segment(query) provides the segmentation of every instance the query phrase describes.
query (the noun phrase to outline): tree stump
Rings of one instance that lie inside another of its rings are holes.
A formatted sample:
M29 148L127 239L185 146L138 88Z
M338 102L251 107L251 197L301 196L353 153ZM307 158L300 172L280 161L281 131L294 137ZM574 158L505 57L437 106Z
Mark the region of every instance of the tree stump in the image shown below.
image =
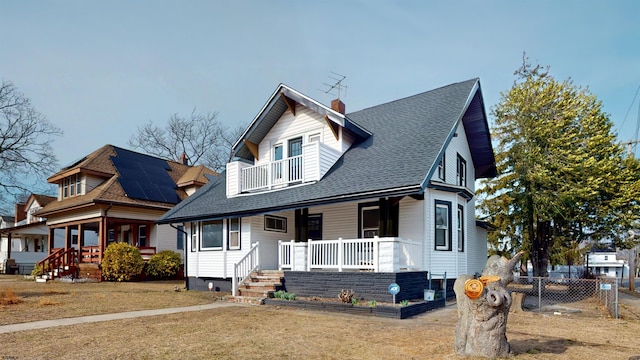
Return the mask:
M454 290L456 295L458 311L458 320L455 336L455 349L457 354L465 356L478 356L492 358L509 356L510 347L506 337L506 326L509 311L512 301L506 287L513 279L513 268L522 255L522 251L510 260L496 255L489 257L482 276L498 276L499 280L486 283L480 294L474 294L474 298L469 297L465 292L465 283L475 278L470 275L463 275L458 277L454 284Z
M510 308L510 312L512 313L517 312L524 312L523 307L525 299L526 294L517 292L512 292L511 295L512 299L512 303Z

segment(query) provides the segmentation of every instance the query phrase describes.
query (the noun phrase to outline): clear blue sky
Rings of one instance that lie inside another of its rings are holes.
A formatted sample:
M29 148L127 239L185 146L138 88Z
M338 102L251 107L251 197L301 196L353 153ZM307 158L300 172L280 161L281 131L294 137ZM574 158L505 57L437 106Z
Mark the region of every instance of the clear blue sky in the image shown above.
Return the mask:
M572 78L577 85L587 86L601 101L615 123L621 141L633 139L638 116L638 101L628 112L640 83L640 1L275 1L49 1L0 1L0 78L13 82L50 121L62 129L65 135L53 144L61 166L108 143L124 147L137 127L150 120L163 126L172 113L187 115L195 108L200 112L216 112L227 126L250 122L279 83L286 84L328 105L333 96L323 93L332 71L345 75L346 94L341 94L349 112L474 77L481 79L487 111L500 100L500 93L508 90L514 81L513 72L520 66L523 50L532 62L551 66L551 73L558 79Z

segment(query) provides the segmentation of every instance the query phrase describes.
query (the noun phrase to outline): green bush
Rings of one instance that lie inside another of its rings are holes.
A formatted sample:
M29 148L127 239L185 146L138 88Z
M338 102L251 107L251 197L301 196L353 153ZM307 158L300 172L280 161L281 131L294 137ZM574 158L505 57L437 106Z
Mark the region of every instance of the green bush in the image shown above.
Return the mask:
M165 250L151 256L147 264L146 272L149 276L161 279L171 278L177 274L179 270L181 262L181 257L179 253L169 250Z
M113 243L108 246L104 253L104 257L102 263L102 274L105 279L111 281L129 281L142 273L144 266L144 261L137 247L124 243Z
M35 277L39 276L44 274L44 270L41 264L36 263L34 266L34 268L32 271L31 275Z

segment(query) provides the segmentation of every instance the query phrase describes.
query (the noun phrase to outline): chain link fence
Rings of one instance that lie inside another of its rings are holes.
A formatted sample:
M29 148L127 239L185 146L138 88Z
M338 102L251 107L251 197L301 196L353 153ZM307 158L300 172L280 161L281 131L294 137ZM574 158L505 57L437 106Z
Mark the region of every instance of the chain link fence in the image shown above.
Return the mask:
M512 283L508 285L508 289L512 294L512 301L518 301L513 293L521 293L522 308L526 311L549 312L581 312L585 309L593 308L592 304L596 303L604 308L611 317L618 318L618 284L616 279L601 278L595 279L584 279L564 278L554 279L539 277L516 277Z

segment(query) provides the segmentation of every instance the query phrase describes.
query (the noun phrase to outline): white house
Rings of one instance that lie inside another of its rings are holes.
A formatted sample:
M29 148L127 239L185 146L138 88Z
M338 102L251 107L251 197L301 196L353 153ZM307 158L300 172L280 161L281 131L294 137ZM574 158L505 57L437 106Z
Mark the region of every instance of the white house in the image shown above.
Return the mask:
M16 204L14 221L0 230L2 234L2 241L0 244L0 256L3 265L6 259L13 259L20 273L30 273L33 268L35 263L46 257L48 246L48 229L45 222L47 220L34 214L43 207L56 199L50 196L39 194L31 194L24 203ZM4 273L8 269L3 269Z
M614 278L622 278L628 276L628 268L626 265L624 260L617 259L616 251L594 251L587 253L587 265L590 274L597 276L604 276Z
M184 225L190 239L186 249L186 274L189 288L203 289L209 282L219 289L228 289L234 279L240 283L254 269L279 269L287 271L315 271L397 273L416 271L443 274L450 278L482 271L487 257L486 226L475 218L475 179L496 176L495 162L479 79L472 79L354 112L345 114L345 104L335 99L329 107L285 85L279 85L232 148L236 159L227 164L226 171L161 217L159 224Z

